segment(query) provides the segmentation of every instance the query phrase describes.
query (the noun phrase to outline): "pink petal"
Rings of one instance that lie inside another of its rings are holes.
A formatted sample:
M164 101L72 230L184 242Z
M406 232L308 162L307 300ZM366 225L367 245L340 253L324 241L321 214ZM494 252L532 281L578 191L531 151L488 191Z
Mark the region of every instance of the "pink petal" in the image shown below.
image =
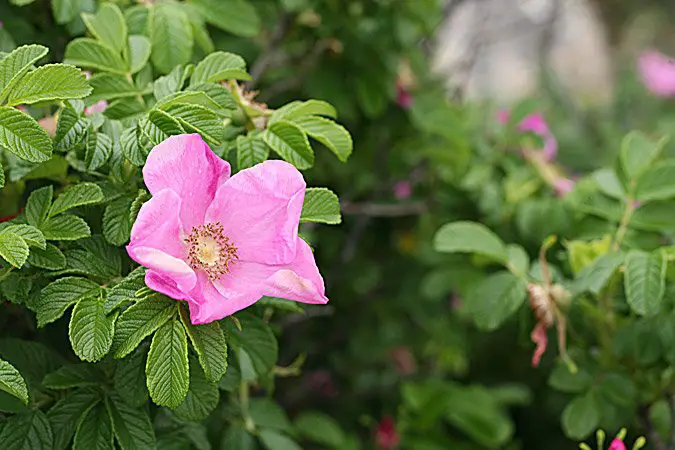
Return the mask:
M530 131L536 134L540 135L549 134L549 128L542 114L538 113L534 113L525 117L518 126L519 130L525 132Z
M152 270L173 281L181 291L187 292L192 289L196 281L195 272L184 262L185 252L185 245L182 240L183 234L181 222L178 215L181 205L181 200L174 191L166 189L157 193L141 207L137 218L132 228L130 242L127 248L128 255L138 263Z
M151 270L147 270L145 278L145 282L146 286L155 291L166 295L177 300L185 300L189 298L189 295L185 292L181 291L175 281L170 278L166 277L159 272Z
M394 187L394 194L397 199L402 200L408 199L412 193L412 186L410 182L406 180L403 180L396 183Z
M253 304L262 297L261 289L263 280L257 270L247 266L257 264L244 262L239 264L235 275L225 275L230 279L239 281L239 291L223 288L219 282L212 283L202 271L197 274L198 280L195 288L188 298L191 320L194 325L213 322L228 316Z
M164 189L172 189L182 201L180 208L180 217L185 230L190 231L192 227L204 224L204 215L217 190L230 176L230 165L215 155L198 134L171 136L155 147L149 154L143 172L145 184L153 195Z
M108 105L107 101L103 100L101 100L88 107L86 107L84 111L85 115L89 116L95 113L101 113L105 111Z
M615 438L611 443L608 450L626 450L626 448L625 444L621 439L617 438Z
M292 165L283 161L270 160L237 173L220 187L206 213L205 223L220 221L226 234L237 248L240 261L255 262L267 264L283 264L291 262L295 258L299 221L303 203L306 185L300 172Z
M547 334L547 329L545 324L539 321L531 333L531 339L536 345L535 351L534 351L532 359L532 366L537 368L540 363L542 357L546 350L548 341Z
M497 120L500 124L505 125L509 122L510 118L510 112L507 110L501 110L497 112Z
M651 50L642 53L638 59L638 69L641 78L647 89L657 96L666 97L670 97L675 95L675 60L657 51Z

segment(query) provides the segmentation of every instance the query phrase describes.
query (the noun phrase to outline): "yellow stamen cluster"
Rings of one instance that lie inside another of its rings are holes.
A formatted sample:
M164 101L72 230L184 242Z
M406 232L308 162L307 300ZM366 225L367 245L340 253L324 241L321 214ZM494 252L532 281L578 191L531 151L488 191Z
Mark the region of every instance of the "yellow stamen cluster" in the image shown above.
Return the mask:
M231 264L238 259L237 249L225 234L222 225L218 222L216 222L194 227L186 240L188 247L188 261L191 267L195 270L203 270L211 281L217 280L223 275L229 273Z

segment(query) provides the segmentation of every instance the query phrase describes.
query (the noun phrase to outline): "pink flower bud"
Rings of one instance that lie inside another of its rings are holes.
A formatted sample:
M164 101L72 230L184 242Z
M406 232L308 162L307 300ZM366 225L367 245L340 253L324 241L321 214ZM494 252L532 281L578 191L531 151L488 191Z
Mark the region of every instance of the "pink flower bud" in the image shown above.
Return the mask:
M398 434L394 420L388 416L382 419L378 424L375 433L375 438L378 449L383 450L391 450L397 447L400 442L400 438Z

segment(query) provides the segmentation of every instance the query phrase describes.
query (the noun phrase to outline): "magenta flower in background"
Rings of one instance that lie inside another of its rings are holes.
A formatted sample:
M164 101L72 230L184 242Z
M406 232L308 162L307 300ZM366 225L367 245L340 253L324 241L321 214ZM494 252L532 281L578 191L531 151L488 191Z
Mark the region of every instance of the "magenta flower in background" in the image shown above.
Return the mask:
M398 106L404 109L409 109L412 105L413 101L413 97L409 91L404 87L400 81L396 81L396 102Z
M550 130L546 121L541 113L532 113L524 118L518 125L518 130L522 132L531 132L541 137L544 141L543 153L547 161L551 161L556 157L558 148L557 141L555 137ZM508 123L510 118L510 114L508 111L502 110L497 112L497 118L498 122L504 125Z
M383 450L391 450L399 446L400 438L395 423L392 417L388 416L382 419L378 424L375 431L375 438L378 449Z
M193 325L219 320L251 305L264 296L280 297L305 303L324 304L328 302L323 282L309 245L298 236L299 221L306 188L302 175L293 165L282 161L266 161L230 177L230 165L215 155L198 134L171 136L149 153L143 172L144 180L153 198L143 205L133 226L127 250L131 258L148 269L145 280L147 286L174 299L187 301Z
M613 439L608 449L609 450L626 450L626 448L625 444L622 439L618 438Z
M103 100L101 100L88 107L86 107L84 111L85 115L89 116L95 113L101 113L105 111L108 105L107 101Z
M562 177L556 180L553 187L555 192L559 197L563 197L573 190L576 184L575 181L569 178Z
M647 89L655 95L661 97L670 97L675 96L675 60L668 56L655 50L649 50L644 52L639 56L637 64L640 77Z
M408 199L412 193L412 185L410 181L406 180L398 181L394 186L393 191L394 191L394 195L397 199L402 200Z

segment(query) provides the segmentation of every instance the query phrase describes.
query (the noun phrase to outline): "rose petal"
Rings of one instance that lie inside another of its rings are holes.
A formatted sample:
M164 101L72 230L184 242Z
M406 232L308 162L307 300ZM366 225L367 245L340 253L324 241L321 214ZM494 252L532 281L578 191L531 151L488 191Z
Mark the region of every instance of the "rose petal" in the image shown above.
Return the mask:
M532 359L532 367L538 367L540 363L542 357L546 350L548 341L547 334L547 329L545 324L539 321L531 333L531 339L536 345L535 351L534 351Z
M177 193L182 201L180 208L180 218L186 230L191 230L193 226L203 225L204 215L217 190L230 177L230 165L215 155L198 134L172 136L154 147L148 156L143 172L145 184L153 195L164 189L170 189Z
M219 188L206 214L205 222L221 222L226 234L237 248L239 260L244 261L278 265L291 262L295 258L299 221L303 203L306 185L300 172L292 165L282 161L270 160L237 173Z
M647 89L657 96L664 97L670 97L675 95L675 60L658 51L650 50L642 53L638 59L638 69L641 78Z

